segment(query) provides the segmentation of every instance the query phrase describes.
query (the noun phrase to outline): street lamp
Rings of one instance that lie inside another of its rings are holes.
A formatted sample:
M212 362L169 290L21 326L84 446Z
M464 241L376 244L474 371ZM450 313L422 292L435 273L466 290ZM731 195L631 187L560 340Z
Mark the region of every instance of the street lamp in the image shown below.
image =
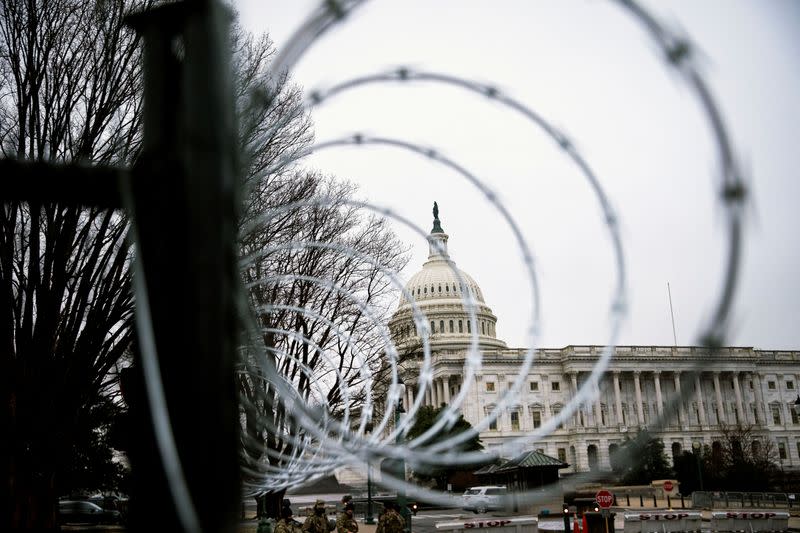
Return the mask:
M697 465L699 482L700 486L700 490L702 491L704 490L702 473L700 455L701 457L702 446L700 442L695 441L691 444L695 455Z
M368 455L367 466L367 512L365 518L364 523L372 526L375 522L373 514L372 492L371 471L371 457ZM365 428L366 433L370 436L373 428L372 423L368 423Z
M405 525L404 531L411 533L411 514L407 506L407 502L405 488L401 485L397 492L397 503L404 521ZM400 393L398 404L395 410L395 429L397 430L400 426L400 416L406 412L403 405L403 398L405 394L405 385L401 378L398 378ZM398 461L398 480L405 484L405 460L401 457ZM404 438L401 431L397 431L396 440L398 447L404 443Z

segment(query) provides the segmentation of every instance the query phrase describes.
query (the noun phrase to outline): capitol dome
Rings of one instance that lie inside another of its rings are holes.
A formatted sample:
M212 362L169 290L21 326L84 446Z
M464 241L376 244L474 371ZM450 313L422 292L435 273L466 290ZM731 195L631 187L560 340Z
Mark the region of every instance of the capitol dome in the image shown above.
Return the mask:
M475 326L479 344L483 348L505 348L505 343L496 338L495 328L497 319L485 302L482 291L476 281L468 274L457 268L447 249L448 236L442 228L438 213L438 205L434 203L434 213L433 228L428 236L429 256L422 269L410 278L399 301L398 307L389 323L394 338L402 342L418 338L416 325L413 320L410 296L425 316L425 323L429 326L431 334L431 345L443 348L450 346L455 349L470 343L473 325L465 304L470 293L475 303Z

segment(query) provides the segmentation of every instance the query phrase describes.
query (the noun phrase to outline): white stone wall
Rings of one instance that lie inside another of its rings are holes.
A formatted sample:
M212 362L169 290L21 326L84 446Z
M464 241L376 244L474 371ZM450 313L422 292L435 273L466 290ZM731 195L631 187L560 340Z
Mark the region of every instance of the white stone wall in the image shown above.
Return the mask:
M800 352L765 352L744 348L725 348L718 357L710 358L701 348L628 346L617 348L615 357L602 378L596 399L567 421L566 426L529 447L558 458L558 449L563 448L571 468L561 472L589 470L589 445L596 445L599 468L609 470L609 445L622 443L626 436L634 436L640 427L650 427L676 392L676 374L685 396L669 423L655 434L664 441L667 454L671 458L673 442L680 444L682 450L689 450L694 439L709 445L719 437L721 423L735 424L735 412L739 411L741 423L755 424L754 407L758 412L758 427L766 430L775 442L784 442L787 457L782 461L785 468L800 468L800 425L793 422L791 406L797 397L800 374ZM603 348L592 346L544 351L523 385L515 407L519 428L512 428L512 417L509 411L502 413L495 429L484 431L480 436L487 449L500 449L504 441L534 430L534 413L538 412L542 423L567 404L575 392L575 385L582 386ZM484 418L516 377L524 353L520 350L506 350L486 357L485 362L462 409L465 418L474 425ZM434 385L427 401L434 405L448 403L461 386L463 359L457 351L435 359ZM695 380L688 376L698 358L705 361L699 381L701 393L697 393ZM773 419L773 405L781 420L777 425ZM737 376L739 396L733 380ZM537 383L536 390L532 390L530 383Z

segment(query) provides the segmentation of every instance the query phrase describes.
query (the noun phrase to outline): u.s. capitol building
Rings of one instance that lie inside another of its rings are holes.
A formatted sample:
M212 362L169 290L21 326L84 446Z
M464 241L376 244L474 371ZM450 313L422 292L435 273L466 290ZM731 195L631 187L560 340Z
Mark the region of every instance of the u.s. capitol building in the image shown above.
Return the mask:
M653 433L663 440L668 457L690 449L695 441L711 446L720 438L722 425L748 424L774 441L781 465L786 469L800 469L800 421L794 410L800 379L800 352L759 350L748 347L722 347L710 358L707 348L660 346L618 346L598 388L599 394L551 434L528 446L571 464L561 473L610 469L610 452L641 428L653 429L653 424L670 404L668 400L678 392L684 395L666 425ZM405 287L429 322L433 383L425 392L424 404L438 406L449 401L462 389L466 354L473 331L462 297L469 290L475 301L475 326L483 361L460 411L473 426L489 414L516 378L527 350L510 348L496 336L496 318L474 278L457 269L447 250L448 235L444 232L436 210L433 228L429 236L430 254L422 269L411 278ZM603 352L604 346L569 346L558 349L540 349L522 391L510 408L479 436L488 450L501 449L504 442L530 432L561 411L586 380ZM409 301L403 296L388 326L400 345L420 345ZM414 401L418 388L412 375L406 382L406 409ZM697 374L698 360L705 361Z

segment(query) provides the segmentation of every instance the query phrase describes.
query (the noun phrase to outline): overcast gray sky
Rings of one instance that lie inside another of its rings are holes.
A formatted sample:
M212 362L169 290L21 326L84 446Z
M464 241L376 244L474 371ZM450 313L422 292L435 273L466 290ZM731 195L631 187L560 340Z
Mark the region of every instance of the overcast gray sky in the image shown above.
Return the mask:
M308 91L402 65L489 83L527 105L568 133L595 171L621 219L631 305L618 344L673 344L667 288L671 284L678 345L693 345L720 293L726 220L715 197L717 163L708 127L691 93L666 66L641 26L613 2L598 0L531 1L445 0L372 0L318 42L302 57L291 76ZM362 87L336 97L312 113L318 142L358 132L401 139L435 148L485 180L516 219L535 256L540 282L543 326L540 347L560 347L571 344L605 344L609 338L609 308L615 273L611 247L596 198L577 168L534 125L487 99L450 87L421 83ZM728 344L770 349L800 349L800 247L798 243L800 185L796 175L800 164L800 3L793 0L678 0L644 3L663 19L686 30L700 48L703 71L723 111L751 187L743 268ZM457 265L475 278L498 319L497 334L515 348L523 345L530 312L521 258L508 226L472 185L441 165L396 149L356 147L323 151L308 158L306 165L360 183L363 196L375 204L390 207L430 230L432 201L439 201L441 223L450 236L450 252ZM318 2L307 1L241 0L235 3L246 29L268 33L279 49ZM428 245L403 228L397 230L415 251L405 279L421 268Z

